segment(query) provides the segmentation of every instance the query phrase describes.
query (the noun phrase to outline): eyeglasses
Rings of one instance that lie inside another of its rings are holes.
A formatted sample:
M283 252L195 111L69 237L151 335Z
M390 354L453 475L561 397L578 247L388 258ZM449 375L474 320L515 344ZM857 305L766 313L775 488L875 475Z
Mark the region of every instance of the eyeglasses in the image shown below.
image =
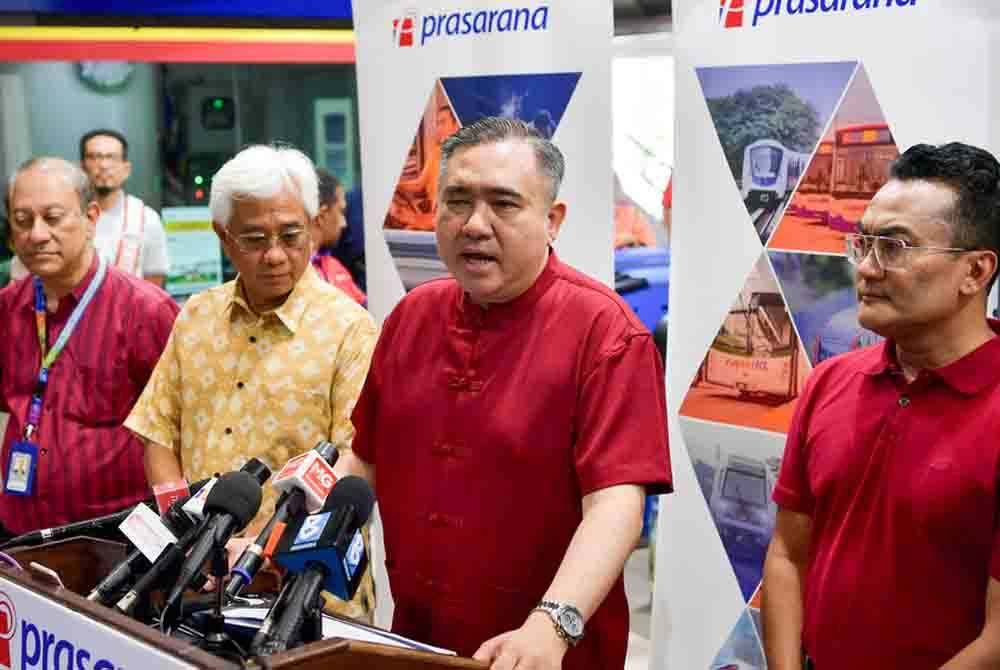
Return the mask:
M909 252L944 253L962 253L975 250L971 249L924 246L914 246L901 239L882 236L851 233L845 235L845 242L847 259L853 265L859 265L874 251L876 264L883 269L897 269L907 264Z
M88 152L84 154L84 158L86 161L98 163L99 162L118 162L123 160L123 155L116 153L98 153Z
M299 250L304 247L308 239L307 230L302 227L295 227L286 229L274 235L269 235L262 233L247 233L236 235L226 232L239 249L245 253L257 253L269 251L274 241L283 249L287 251Z

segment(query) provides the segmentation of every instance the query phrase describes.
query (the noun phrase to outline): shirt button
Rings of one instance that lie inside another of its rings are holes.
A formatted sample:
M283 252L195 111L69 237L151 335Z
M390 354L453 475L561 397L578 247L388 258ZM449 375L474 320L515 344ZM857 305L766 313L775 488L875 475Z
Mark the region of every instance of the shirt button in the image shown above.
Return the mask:
M901 396L898 401L899 406L904 408L908 406L910 402L909 398L906 396Z

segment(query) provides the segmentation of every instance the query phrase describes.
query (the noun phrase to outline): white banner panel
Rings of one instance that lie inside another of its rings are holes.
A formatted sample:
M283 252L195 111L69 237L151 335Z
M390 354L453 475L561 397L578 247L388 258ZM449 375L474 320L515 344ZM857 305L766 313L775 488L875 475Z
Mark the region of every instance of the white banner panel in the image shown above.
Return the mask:
M84 615L8 580L0 580L0 667L23 670L36 669L40 670L70 668L78 670L137 670L141 668L193 668L193 666L167 654L146 643L128 636L108 625L94 621Z
M668 399L675 492L661 505L653 621L654 669L764 668L756 595L776 509L770 499L798 389L811 367L826 357L870 343L875 336L857 326L850 273L843 255L843 238L886 177L889 162L913 143L959 140L997 151L997 129L991 126L995 89L990 76L997 51L991 20L998 11L994 2L931 0L675 0L676 125Z
M566 157L567 170L560 197L568 203L568 215L555 246L564 261L610 285L613 276L612 249L610 80L612 4L571 0L438 0L416 3L411 0L367 0L355 3L354 18L356 37L369 307L379 323L410 288L445 271L437 255L432 228L440 141L460 126L487 115L512 116L526 120L555 141Z

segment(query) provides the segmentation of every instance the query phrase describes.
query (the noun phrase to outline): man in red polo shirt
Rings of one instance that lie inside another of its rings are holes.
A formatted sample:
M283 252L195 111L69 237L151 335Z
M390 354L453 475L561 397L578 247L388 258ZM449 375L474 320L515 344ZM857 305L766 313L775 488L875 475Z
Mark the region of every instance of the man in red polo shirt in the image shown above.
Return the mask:
M165 344L178 309L168 295L152 284L130 276L101 261L92 244L99 209L86 176L78 167L59 158L36 158L19 167L11 189L10 234L16 254L32 274L0 291L0 411L11 413L0 456L3 484L0 500L0 524L15 534L92 518L123 509L148 496L141 442L121 425L148 380Z
M644 495L671 491L662 365L649 332L612 290L561 263L551 247L567 210L556 198L564 167L560 151L519 120L486 118L459 130L443 144L436 227L439 253L454 277L433 281L412 290L386 320L355 413L354 454L341 458L340 468L376 480L385 538L387 568L395 604L393 630L490 662L493 669L524 668L612 669L624 667L628 628L628 610L621 576L624 563L640 536Z
M996 437L1000 414L1000 323L986 319L986 298L995 279L1000 242L1000 162L976 147L955 143L940 146L914 145L891 168L891 178L873 199L856 234L847 235L847 257L855 266L861 325L887 338L882 343L829 359L814 370L797 405L774 498L779 506L776 530L765 563L763 597L765 646L770 670L799 670L806 652L811 668L950 670L1000 667L1000 483L1000 441Z

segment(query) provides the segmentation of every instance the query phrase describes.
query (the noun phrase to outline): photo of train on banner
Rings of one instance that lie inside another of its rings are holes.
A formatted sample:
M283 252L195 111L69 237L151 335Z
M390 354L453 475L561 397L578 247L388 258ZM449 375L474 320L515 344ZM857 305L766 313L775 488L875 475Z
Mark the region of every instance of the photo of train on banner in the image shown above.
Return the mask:
M752 143L745 148L743 160L741 190L744 202L760 238L764 240L769 238L776 224L778 216L788 201L800 177L805 171L809 158L807 154L794 151L771 139L763 139Z

